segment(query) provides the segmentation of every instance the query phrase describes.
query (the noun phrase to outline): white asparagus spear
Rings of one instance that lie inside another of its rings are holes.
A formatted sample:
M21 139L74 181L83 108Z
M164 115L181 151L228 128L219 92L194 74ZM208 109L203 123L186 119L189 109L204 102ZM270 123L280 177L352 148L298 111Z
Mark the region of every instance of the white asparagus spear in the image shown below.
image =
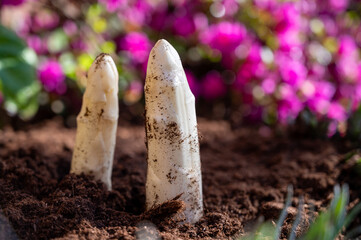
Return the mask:
M77 119L77 126L76 141L71 166L71 173L79 174L83 173L91 175L105 183L109 190L111 189L111 177L116 136L118 113L118 73L115 65L111 57L106 54L102 54L97 57L88 71L87 84L83 99L82 107Z
M174 198L178 195L182 193L181 199L185 201L186 205L185 216L187 222L193 223L199 220L203 214L202 186L198 135L195 106L195 99L189 87L182 65L179 55L173 47L165 40L159 40L151 51L148 62L145 86L146 122L146 134L148 153L148 166L146 188L146 205L148 210L155 205Z

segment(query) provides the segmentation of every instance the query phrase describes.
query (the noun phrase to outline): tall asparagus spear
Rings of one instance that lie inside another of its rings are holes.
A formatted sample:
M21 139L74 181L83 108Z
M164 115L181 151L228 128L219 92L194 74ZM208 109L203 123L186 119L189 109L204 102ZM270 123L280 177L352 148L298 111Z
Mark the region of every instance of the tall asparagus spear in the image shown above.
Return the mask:
M203 216L202 186L198 137L197 125L195 109L195 99L189 87L182 65L179 55L173 47L165 40L159 40L154 47L149 56L145 86L146 120L146 134L148 153L148 166L146 188L146 205L148 209L155 205L171 199L180 194L182 199L186 204L185 217L187 222L193 223L199 220Z
M100 180L105 183L109 190L111 189L111 177L116 136L118 113L118 73L115 65L111 57L106 54L100 54L93 63L88 72L87 83L86 89L83 98L82 108L77 118L77 126L76 141L71 166L71 173L79 174L82 173L93 175L95 179Z

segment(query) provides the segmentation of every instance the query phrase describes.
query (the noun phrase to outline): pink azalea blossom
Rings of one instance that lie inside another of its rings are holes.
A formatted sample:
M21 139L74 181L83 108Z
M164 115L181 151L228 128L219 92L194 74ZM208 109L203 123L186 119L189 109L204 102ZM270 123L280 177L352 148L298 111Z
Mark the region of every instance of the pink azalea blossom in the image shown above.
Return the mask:
M297 60L292 59L285 55L278 55L277 59L276 57L276 62L279 67L279 70L283 81L297 88L306 79L307 75L307 70L303 63Z
M202 82L202 94L204 98L209 99L213 99L224 96L225 95L227 90L222 78L219 72L213 70L213 71L208 72L208 73L204 78Z
M151 43L148 38L144 33L135 32L131 32L121 39L118 43L118 45L119 49L124 51L128 53L129 57L136 63L141 63L146 62L148 56L151 49Z
M298 29L292 28L284 28L284 29L277 31L276 35L279 43L279 48L283 50L289 51L291 49L295 47L300 47L302 44L300 37L300 32Z
M278 118L280 122L284 124L288 122L290 120L294 120L298 115L303 108L303 104L302 103L296 95L294 95L286 99L281 100L278 104L277 110L278 114Z
M99 0L99 2L105 5L107 10L107 11L111 12L115 12L119 7L121 7L122 4L125 4L126 0Z
M327 135L329 137L331 137L335 135L337 131L338 123L337 121L331 121L328 126Z
M278 0L254 0L255 7L256 5L258 8L271 10L274 9L277 5L278 4Z
M333 11L338 12L344 11L348 6L349 2L349 0L329 0L328 3L329 8Z
M197 31L204 31L207 27L208 29L208 19L206 15L202 13L197 13L192 17L194 17L194 21L195 25Z
M53 29L58 25L60 20L58 15L54 12L50 11L40 11L42 12L38 12L34 17L31 27L34 31L49 30Z
M151 15L149 14L153 11L153 7L148 3L148 1L141 0L137 0L127 5L119 11L118 12L118 16L120 19L125 21L132 25L133 25L139 28L146 24L147 20Z
M326 114L330 104L330 102L326 99L318 97L317 97L310 99L307 103L307 105L313 113L319 114L320 115L324 115Z
M294 89L291 85L284 83L280 85L279 90L279 99L277 108L278 118L280 122L284 124L291 120L294 120L298 115L303 108L303 104L297 95L296 91Z
M336 90L334 85L329 82L323 81L315 81L313 82L314 90L314 95L310 96L307 102L307 106L309 107L311 111L317 114L323 115L327 113L330 103L330 102L334 95Z
M65 80L65 76L61 66L57 61L53 60L49 60L40 65L40 66L38 70L38 77L40 81L43 85L46 91L61 94L65 93L66 89Z
M201 34L200 35L200 41L204 44L208 44L211 48L219 50L223 54L228 55L232 53L242 42L246 36L247 32L245 27L241 23L237 22L221 22L217 24L212 25Z
M174 18L173 23L173 31L176 35L180 35L181 36L186 37L190 35L195 32L196 28L195 25L194 20L191 14L186 14L183 16L179 16Z
M355 82L357 79L359 75L359 71L358 67L359 63L354 59L353 60L351 56L347 57L343 57L338 60L336 68L337 71L340 75L342 81L344 81Z
M34 35L29 35L26 39L26 41L29 47L33 49L37 54L42 54L46 53L47 49L46 43L38 36Z
M164 30L168 23L167 22L169 16L166 8L165 9L161 8L161 9L158 8L152 15L150 19L150 24L149 22L150 27L157 31L161 31Z
M315 87L315 97L319 97L330 100L333 96L335 93L335 87L332 83L325 81L319 81L314 83Z
M347 57L356 57L358 49L355 41L354 38L348 35L344 35L339 38L339 46L338 53L342 58L342 56Z
M3 5L16 6L20 5L26 2L26 0L2 0L1 2L0 0L0 5Z
M196 98L199 97L199 96L201 92L200 92L201 90L199 84L196 80L196 78L191 71L187 70L185 70L185 72L188 82L190 88L192 92Z
M75 35L77 33L78 29L78 28L75 22L69 21L70 20L66 21L63 25L63 29L65 33L69 36Z
M260 53L261 52L261 48L260 44L254 42L251 46L247 56L245 59L243 64L241 65L237 74L237 78L235 83L235 87L238 88L243 88L244 85L250 81L255 78L261 78L265 74L266 68L263 62L262 61Z
M261 85L262 89L263 90L265 94L273 94L275 92L276 88L276 79L272 76L270 76L268 77L262 81Z
M347 119L347 115L345 110L343 106L340 103L336 102L331 102L331 103L328 110L328 115L327 113L328 118L339 121L345 121Z
M84 40L80 38L75 38L77 39L72 40L70 44L71 49L77 51L83 51L83 52L87 50L88 48L87 44Z
M239 7L239 5L238 1L234 0L223 0L222 3L225 9L225 16L230 16L230 17L234 15L238 11Z
M281 31L284 29L295 28L299 28L301 25L302 17L301 19L301 14L298 8L297 9L297 5L291 2L285 2L283 3L278 5L278 8L273 12L273 16L277 21L278 22L276 28L277 31Z
M321 14L320 19L323 23L326 33L330 36L337 36L339 30L336 22L334 18L334 17L326 15L322 15Z

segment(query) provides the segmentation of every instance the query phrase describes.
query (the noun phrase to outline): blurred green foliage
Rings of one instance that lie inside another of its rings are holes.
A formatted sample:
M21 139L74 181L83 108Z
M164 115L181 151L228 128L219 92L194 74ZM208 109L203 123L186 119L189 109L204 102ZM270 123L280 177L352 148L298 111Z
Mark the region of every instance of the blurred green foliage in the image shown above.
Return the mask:
M13 115L18 113L21 118L26 119L31 117L36 113L38 108L37 97L40 90L40 86L37 80L35 67L37 62L37 57L33 50L29 49L26 45L15 33L1 25L0 26L0 92L2 92L4 96L4 102L2 103L8 112Z
M361 204L356 205L348 214L347 209L349 202L349 189L347 185L340 186L336 185L334 189L334 196L328 209L320 214L310 226L310 227L306 233L298 238L300 240L333 240L337 238L342 231L349 227L351 223L361 210ZM262 224L249 235L239 238L239 240L259 240L270 239L278 240L283 223L287 215L287 209L291 204L293 192L291 187L289 187L286 202L276 226L268 222ZM294 220L290 235L288 239L293 240L296 238L296 230L301 220L302 214L303 200L300 199L299 203L298 212L295 221ZM358 227L350 231L346 237L348 239L355 239L356 235L361 233L361 227Z

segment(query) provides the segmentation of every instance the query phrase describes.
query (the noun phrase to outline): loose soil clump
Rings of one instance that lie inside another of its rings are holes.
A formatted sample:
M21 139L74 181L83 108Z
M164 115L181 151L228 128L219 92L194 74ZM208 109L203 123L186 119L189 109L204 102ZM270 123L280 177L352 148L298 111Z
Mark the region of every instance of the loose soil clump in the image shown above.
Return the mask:
M144 128L140 126L119 127L118 131L112 180L113 190L108 192L104 185L87 176L68 174L75 140L75 130L63 128L57 121L50 121L40 126L34 126L26 131L14 131L8 128L0 132L0 239L105 239L109 238L130 239L160 236L164 239L229 239L250 230L257 219L276 220L284 205L288 185L292 184L294 188L294 197L282 230L283 239L289 234L292 222L297 213L298 196L304 196L304 215L298 234L306 231L317 211L324 210L332 198L333 185L345 182L350 183L351 206L360 200L361 182L352 169L359 156L346 161L344 155L347 149L327 140L312 140L301 137L278 136L270 132L265 137L255 128L247 128L231 129L227 122L201 120L199 126L202 139L200 143L202 166L205 216L197 223L193 225L172 220L173 215L183 211L185 207L184 203L176 198L145 212L146 150Z

